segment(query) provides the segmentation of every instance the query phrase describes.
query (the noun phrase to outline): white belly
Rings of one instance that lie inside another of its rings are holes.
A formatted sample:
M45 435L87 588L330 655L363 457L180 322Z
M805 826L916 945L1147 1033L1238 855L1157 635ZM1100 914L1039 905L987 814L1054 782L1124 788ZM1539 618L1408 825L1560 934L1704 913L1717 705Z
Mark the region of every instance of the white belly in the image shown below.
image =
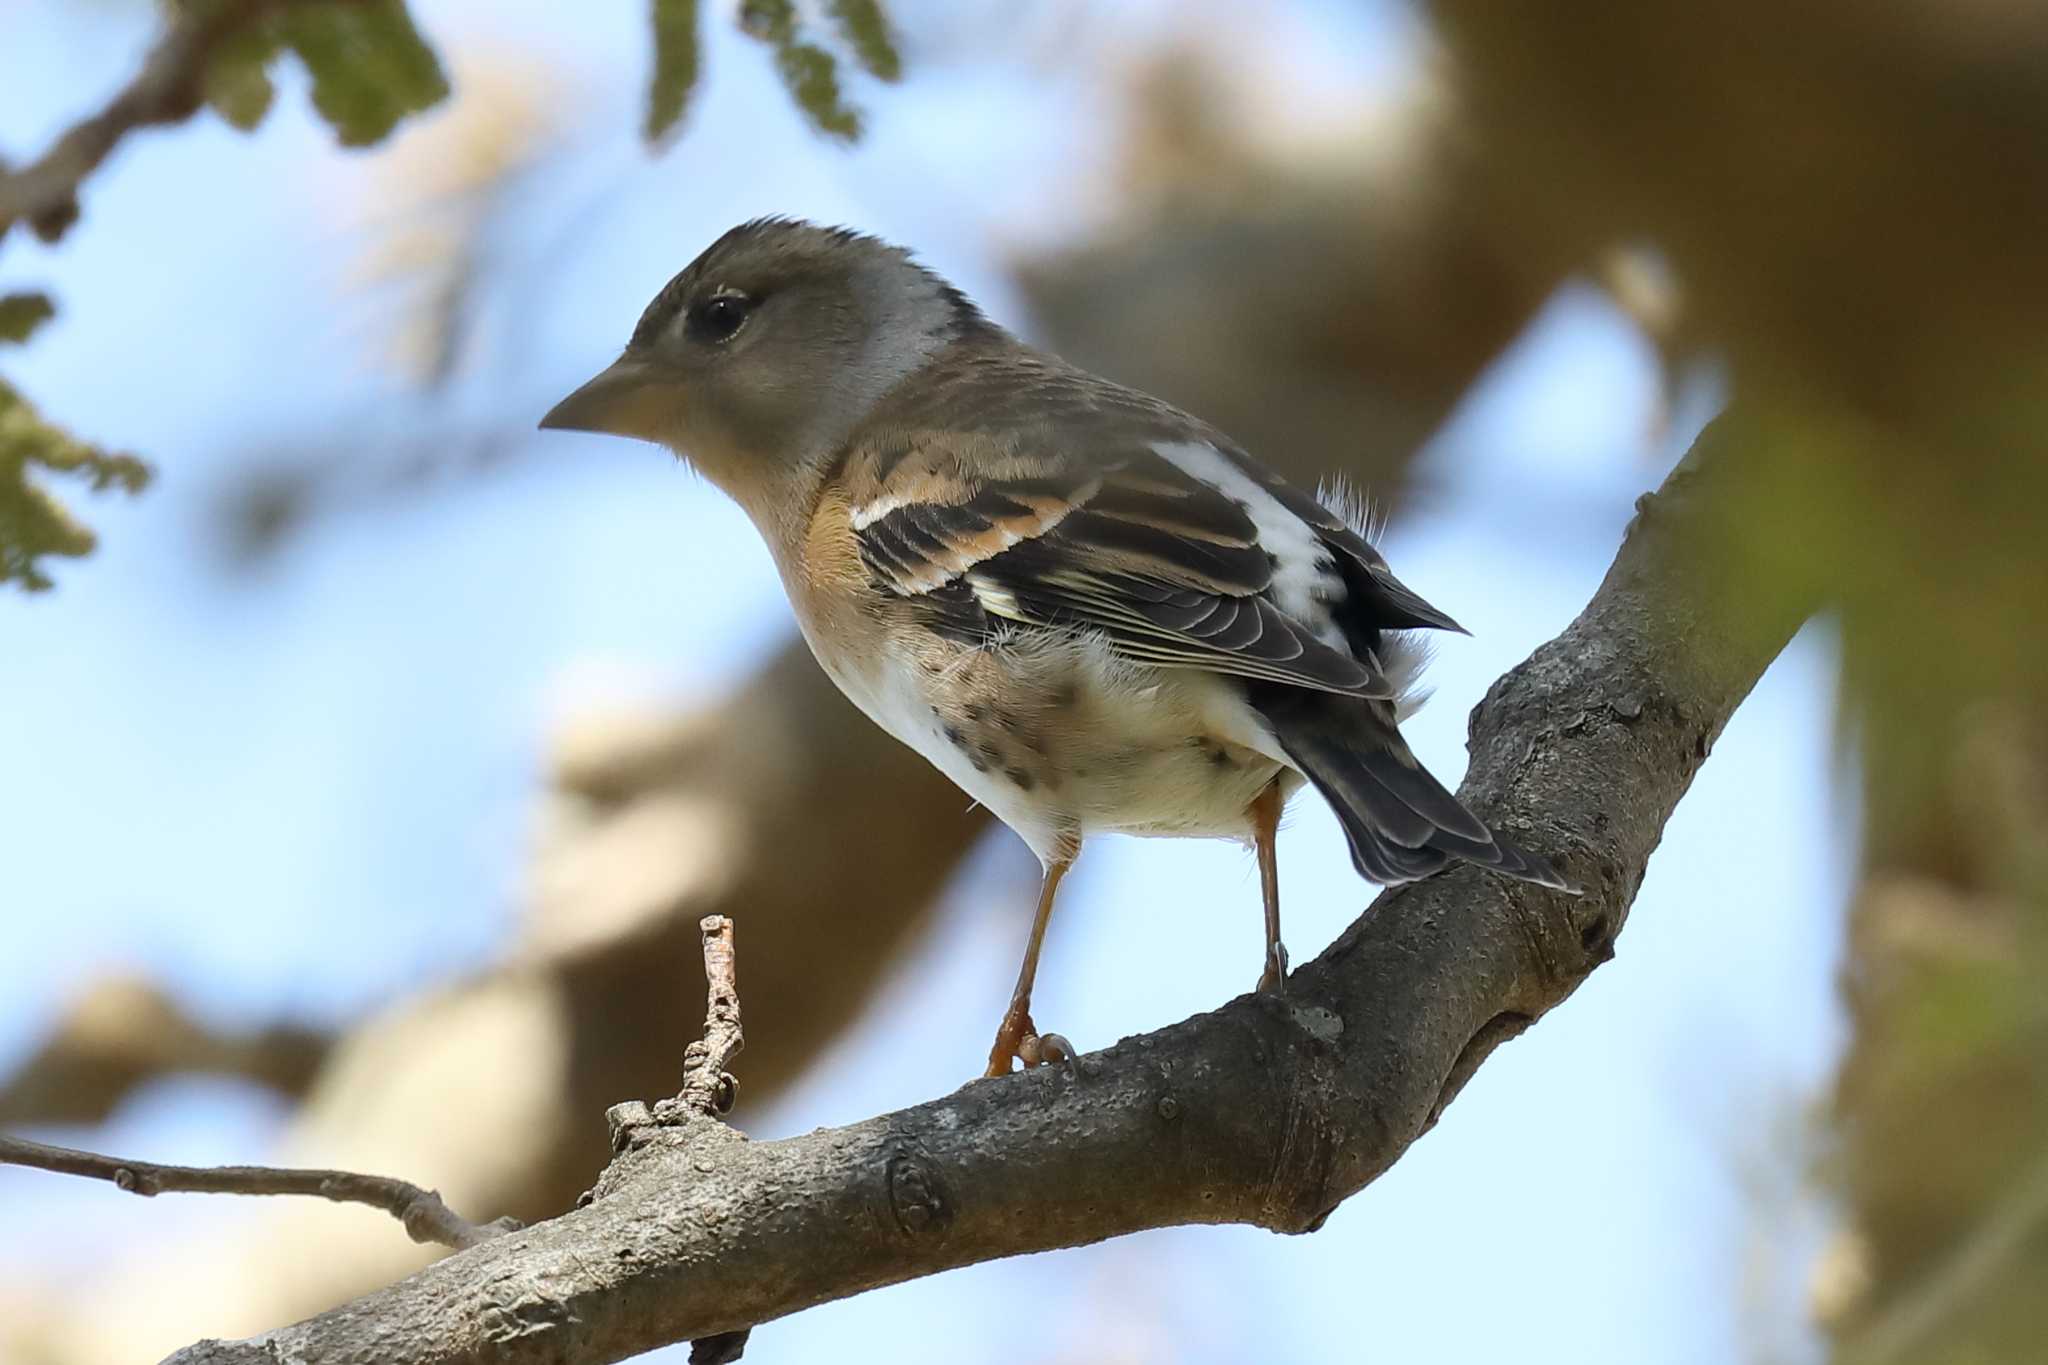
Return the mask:
M1290 791L1299 784L1266 728L1232 682L1194 670L1154 668L1117 659L1098 639L1045 637L1036 643L965 649L939 660L885 648L859 658L818 656L829 675L867 716L920 754L1027 841L1042 859L1053 857L1092 833L1248 837L1250 802L1280 773Z
M882 729L923 756L974 800L1023 837L1043 859L1058 846L1059 830L1056 814L994 770L977 770L970 755L948 739L930 694L922 687L923 671L901 658L886 653L861 670L840 670L827 663L827 672L856 706Z

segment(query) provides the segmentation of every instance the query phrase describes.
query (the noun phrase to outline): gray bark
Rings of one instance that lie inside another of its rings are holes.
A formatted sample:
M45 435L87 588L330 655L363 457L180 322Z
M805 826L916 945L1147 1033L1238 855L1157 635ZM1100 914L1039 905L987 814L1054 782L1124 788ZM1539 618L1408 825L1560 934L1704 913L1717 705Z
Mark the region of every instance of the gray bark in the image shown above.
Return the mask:
M400 1283L248 1343L200 1343L173 1361L597 1362L745 1327L865 1290L1003 1256L1085 1244L1144 1229L1192 1223L1240 1223L1304 1233L1401 1157L1492 1051L1562 1001L1609 956L1665 823L1731 714L1798 625L1796 611L1761 621L1721 599L1693 531L1709 497L1717 448L1744 438L1724 419L1639 513L1601 588L1573 625L1496 683L1473 713L1465 800L1528 846L1554 856L1585 893L1567 898L1466 868L1385 893L1327 951L1292 977L1286 1000L1253 996L1057 1068L968 1084L949 1096L843 1128L758 1143L711 1119L626 1126L589 1206L453 1256Z

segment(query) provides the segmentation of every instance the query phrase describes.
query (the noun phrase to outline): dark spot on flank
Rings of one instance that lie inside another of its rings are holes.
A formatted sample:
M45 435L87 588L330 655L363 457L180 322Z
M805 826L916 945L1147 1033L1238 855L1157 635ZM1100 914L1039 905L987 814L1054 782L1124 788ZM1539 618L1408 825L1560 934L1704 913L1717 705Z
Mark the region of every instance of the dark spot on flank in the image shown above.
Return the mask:
M1060 685L1050 695L1048 699L1051 706L1062 709L1074 706L1078 700L1078 687L1076 683L1069 682Z
M976 772L985 773L989 770L989 765L984 759L976 755L970 755L970 763Z
M991 763L1001 762L1001 751L994 743L983 741L976 745L979 756Z
M1030 791L1036 786L1036 779L1028 770L1013 766L1005 769L1005 775L1023 791Z
M1018 734L1018 742L1025 748L1031 752L1042 757L1047 753L1044 737L1039 731L1026 731Z
M997 727L1007 732L1015 732L1019 726L1018 718L1014 712L1006 711L998 711L993 718Z
M1234 762L1231 756L1226 750L1219 746L1210 751L1209 756L1211 763L1218 768L1227 768L1233 766Z
M1266 555L1269 568L1277 571L1281 565L1280 557L1275 553L1269 551Z
M964 715L970 722L982 722L988 715L986 706L978 702L967 704L964 708Z
M966 745L966 738L964 732L957 726L948 723L944 728L944 734L946 739L955 746L964 749Z

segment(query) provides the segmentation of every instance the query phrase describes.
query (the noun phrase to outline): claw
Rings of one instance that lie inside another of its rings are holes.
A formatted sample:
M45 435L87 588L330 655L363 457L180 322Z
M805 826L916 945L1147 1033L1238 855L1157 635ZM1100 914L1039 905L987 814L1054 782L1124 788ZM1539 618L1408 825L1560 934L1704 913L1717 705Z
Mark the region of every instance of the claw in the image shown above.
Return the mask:
M1020 1060L1027 1069L1047 1064L1064 1064L1072 1061L1077 1054L1071 1043L1060 1034L1038 1032L1028 1013L1014 1012L1006 1015L996 1037L984 1075L991 1077L1012 1074L1012 1059Z

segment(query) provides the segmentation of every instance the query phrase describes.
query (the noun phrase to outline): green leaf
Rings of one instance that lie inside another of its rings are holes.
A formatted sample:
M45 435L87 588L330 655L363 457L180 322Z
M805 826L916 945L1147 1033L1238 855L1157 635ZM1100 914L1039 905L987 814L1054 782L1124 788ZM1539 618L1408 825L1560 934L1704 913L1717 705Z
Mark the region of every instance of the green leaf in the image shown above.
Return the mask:
M54 304L47 294L32 291L7 294L0 297L0 341L17 344L26 342L40 326L54 316Z
M94 550L97 538L30 474L31 468L86 475L94 492L117 488L132 495L146 485L152 475L147 465L132 456L107 452L79 441L47 423L12 386L0 380L0 584L13 583L27 591L45 591L54 584L41 562L48 557L80 557Z
M429 108L445 97L450 89L436 57L414 26L403 0L311 0L286 8L280 18L280 34L305 65L313 79L312 103L345 146L368 146L385 138L403 117Z
M678 124L697 82L700 70L697 0L652 0L651 14L653 33L654 61L644 136L651 143L659 143Z
M880 80L894 82L901 77L901 59L887 19L878 0L831 0L829 11L836 21L841 34L856 59L865 70Z
M845 104L841 96L836 63L830 54L812 44L791 39L776 46L776 66L785 86L815 127L828 135L850 142L859 136L861 125L859 115Z
M814 126L828 134L850 140L859 134L859 117L842 103L835 62L829 53L800 39L794 0L743 0L738 16L741 29L750 36L771 46L782 83Z
M776 46L794 39L796 28L796 14L793 0L742 0L737 20L743 32L759 41Z
M205 102L232 126L244 132L254 130L270 110L276 91L266 68L278 51L277 37L269 24L261 24L231 33L217 45L202 78L202 94Z

